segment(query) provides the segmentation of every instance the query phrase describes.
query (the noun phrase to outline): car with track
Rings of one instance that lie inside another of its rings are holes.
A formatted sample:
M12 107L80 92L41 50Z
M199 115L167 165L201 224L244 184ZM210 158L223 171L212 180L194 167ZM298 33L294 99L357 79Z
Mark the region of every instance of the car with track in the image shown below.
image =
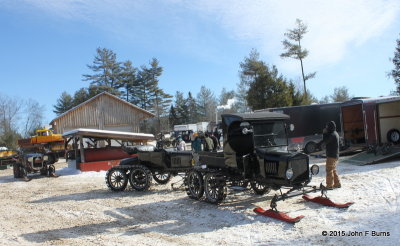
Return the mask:
M273 190L281 190L280 195L275 195L271 202L271 208L276 212L276 202L294 196L303 195L317 190L316 186L309 186L312 176L318 174L320 168L316 165L310 166L308 155L298 152L292 152L288 150L288 140L287 136L289 115L273 112L260 112L256 113L236 114L222 114L223 152L200 152L196 165L186 175L186 190L189 197L198 200L204 197L207 202L215 204L221 203L227 195L227 187L234 185L241 185L245 188L249 183L256 194L265 194ZM288 190L284 194L282 190Z
M109 169L106 174L106 183L110 190L115 191L122 191L126 189L128 182L134 190L143 191L150 189L152 178L159 184L164 184L168 183L172 176L179 175L185 176L186 172L192 169L193 165L193 155L192 151L178 151L174 148L162 149L156 149L155 147L148 145L135 146L125 147L124 150L133 155L136 154L135 156L121 160L119 164Z

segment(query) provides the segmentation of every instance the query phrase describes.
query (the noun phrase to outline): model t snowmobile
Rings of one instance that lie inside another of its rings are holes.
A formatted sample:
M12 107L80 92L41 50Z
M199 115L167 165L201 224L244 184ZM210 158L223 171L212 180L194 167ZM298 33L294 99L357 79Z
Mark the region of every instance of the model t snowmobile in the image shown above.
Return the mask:
M154 147L146 145L148 146L134 146L130 151L125 148L125 151L129 151L129 154L137 154L136 156L124 159L117 165L108 170L106 176L106 185L113 191L123 191L127 187L128 181L133 189L140 191L148 190L153 179L160 184L165 184L169 182L170 178L174 175L182 174L183 175L193 168L192 159L193 159L191 151L177 151L174 149L155 149Z
M194 199L201 199L205 193L206 202L217 204L223 201L226 196L227 185L240 184L246 186L249 182L256 194L265 194L271 190L280 190L280 195L275 195L270 204L271 209L267 210L256 208L255 212L262 215L293 223L298 222L303 216L293 218L277 210L277 202L291 197L303 195L306 200L333 206L340 205L330 201L326 196L326 191L323 186L319 187L308 185L313 175L318 174L320 168L316 165L309 166L309 157L305 154L297 152L289 152L287 148L288 144L286 123L290 116L278 113L263 112L250 114L222 114L222 128L224 136L223 152L200 152L199 161L193 169L186 175L186 188L188 196ZM310 198L306 193L315 192L322 189L325 197ZM283 188L288 191L283 193Z

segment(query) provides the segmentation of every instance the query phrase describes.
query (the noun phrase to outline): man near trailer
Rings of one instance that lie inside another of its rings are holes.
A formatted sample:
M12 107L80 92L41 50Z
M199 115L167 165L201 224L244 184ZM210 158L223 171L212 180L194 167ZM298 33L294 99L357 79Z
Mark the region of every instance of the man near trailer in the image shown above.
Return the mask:
M323 140L316 145L319 149L324 142L326 149L326 188L329 189L337 188L341 188L340 180L336 170L337 165L339 156L339 136L336 130L336 125L334 121L330 121L330 122L326 124L323 135Z

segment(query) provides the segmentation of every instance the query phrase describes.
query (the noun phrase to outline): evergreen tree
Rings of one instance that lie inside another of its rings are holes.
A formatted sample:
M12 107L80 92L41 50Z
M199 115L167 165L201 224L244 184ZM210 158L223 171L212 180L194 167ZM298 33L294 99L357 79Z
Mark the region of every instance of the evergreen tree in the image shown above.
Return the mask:
M197 123L198 121L198 108L196 100L193 97L191 92L188 92L188 96L186 100L188 112L188 115L189 123Z
M107 92L116 96L119 96L121 92L116 89L108 86L104 86L90 85L88 89L88 99L89 99L101 93L106 92Z
M154 103L155 109L154 109L157 119L158 124L157 128L157 132L159 132L164 128L161 123L161 118L164 118L168 112L168 109L171 104L172 100L172 96L166 93L161 89L160 90L159 88L154 90Z
M252 110L288 106L292 105L292 98L287 84L288 84L282 76L278 74L278 71L276 67L268 68L266 65L266 72L256 77L255 81L251 83L247 96L247 101Z
M266 66L263 61L260 60L260 56L257 50L252 49L249 55L249 57L245 57L244 61L240 63L240 69L239 74L240 78L240 82L238 85L236 95L237 100L236 105L238 112L246 112L250 110L247 100L248 92L251 83L252 83L260 76L265 73Z
M308 50L302 48L301 41L307 32L307 26L300 20L296 18L296 27L284 34L289 40L285 39L282 43L286 51L280 55L283 58L291 58L296 59L300 61L301 67L302 76L304 87L304 95L307 96L306 81L309 79L314 78L316 73L311 73L307 75L304 74L303 60L308 56Z
M291 106L295 106L304 105L303 100L304 100L304 96L302 92L298 89L292 81L290 81L288 86L289 88L289 92L291 96L292 104Z
M197 100L199 116L199 120L202 121L215 121L215 117L217 106L217 100L214 94L211 90L207 88L203 85L200 90L200 91L197 95Z
M399 96L400 94L400 39L397 39L396 41L397 45L395 49L394 55L395 56L391 59L394 65L394 67L390 73L388 74L394 79L396 86L396 92Z
M177 91L175 95L175 109L177 121L178 124L188 124L190 119L189 118L189 110L188 106L187 101L184 97L182 92Z
M53 112L57 114L58 115L60 115L72 108L74 107L74 101L71 95L64 91L61 95L59 99L57 100L57 104L53 106L54 108Z
M95 57L92 65L87 65L87 67L95 73L91 75L87 74L83 75L85 81L89 81L91 85L95 85L100 87L98 88L104 88L109 87L115 89L121 88L120 77L120 64L121 63L117 62L116 55L112 50L104 48L97 48Z
M123 88L123 90L122 95L125 100L136 105L137 104L139 103L139 99L137 87L138 87L137 73L137 69L136 68L132 66L132 62L128 60L122 64L120 76L121 81L120 79L121 88Z
M158 78L162 72L162 67L159 67L157 59L153 58L153 59L150 63L150 69L143 64L139 72L138 71L137 88L139 92L138 97L138 102L140 107L146 110L154 110L155 93L158 88Z
M170 106L169 115L169 125L171 129L172 129L174 125L179 125L180 123L177 113L174 106L172 105Z
M73 106L76 106L88 100L89 98L89 93L87 89L86 88L82 88L75 92L73 99Z

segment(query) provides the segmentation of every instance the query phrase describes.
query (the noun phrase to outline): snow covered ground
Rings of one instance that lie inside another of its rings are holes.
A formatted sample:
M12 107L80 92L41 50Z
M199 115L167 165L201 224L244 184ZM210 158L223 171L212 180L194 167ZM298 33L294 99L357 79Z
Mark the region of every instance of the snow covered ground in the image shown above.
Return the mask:
M189 199L183 189L172 190L170 185L161 185L153 184L151 190L146 192L136 192L132 190L121 192L112 192L107 189L105 182L105 172L81 172L67 168L64 162L56 163L58 178L50 178L32 175L33 180L29 182L14 180L11 169L0 170L0 219L0 245L198 245L383 245L400 245L400 160L368 166L356 166L344 163L342 159L338 168L343 188L328 192L329 197L336 202L355 201L354 205L347 209L331 208L308 202L299 197L279 202L278 209L292 216L304 215L305 219L294 225L257 215L252 210L257 206L267 208L275 191L263 196L256 196L249 190L242 192L230 190L225 202L218 206L195 200ZM325 180L324 159L310 159L314 163L319 163L321 172L311 182L316 185ZM180 177L175 177L173 181L179 181Z

